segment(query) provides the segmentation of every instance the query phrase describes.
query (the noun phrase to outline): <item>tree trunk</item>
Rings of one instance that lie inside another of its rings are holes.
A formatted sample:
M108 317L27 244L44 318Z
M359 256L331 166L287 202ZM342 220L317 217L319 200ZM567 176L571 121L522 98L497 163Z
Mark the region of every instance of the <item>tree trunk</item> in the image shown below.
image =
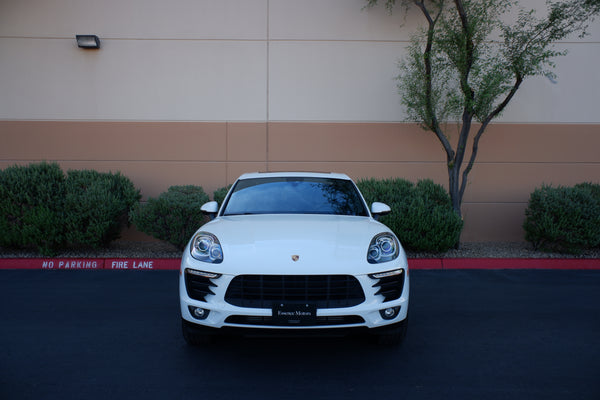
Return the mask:
M448 165L449 187L449 194L451 199L453 210L458 213L458 215L462 217L461 206L462 201L461 197L460 186L460 165L456 164Z

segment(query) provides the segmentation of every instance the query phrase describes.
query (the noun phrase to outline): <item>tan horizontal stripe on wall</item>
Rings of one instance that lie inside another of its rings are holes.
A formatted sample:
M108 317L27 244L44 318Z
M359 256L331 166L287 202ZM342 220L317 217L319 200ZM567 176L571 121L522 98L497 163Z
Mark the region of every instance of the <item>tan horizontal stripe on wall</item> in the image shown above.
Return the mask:
M274 170L338 171L346 173L355 179L371 177L400 177L414 181L427 178L444 185L448 182L445 156L433 135L420 129L416 124L393 123L201 122L0 121L0 167L48 160L57 162L65 169L94 169L104 171L120 171L131 179L142 191L145 198L158 195L172 185L193 184L202 186L209 193L232 182L243 172ZM497 124L492 126L481 141L478 163L471 174L463 206L465 221L463 240L474 241L502 240L507 241L523 241L522 223L525 209L531 191L542 184L569 185L585 181L600 182L600 125Z

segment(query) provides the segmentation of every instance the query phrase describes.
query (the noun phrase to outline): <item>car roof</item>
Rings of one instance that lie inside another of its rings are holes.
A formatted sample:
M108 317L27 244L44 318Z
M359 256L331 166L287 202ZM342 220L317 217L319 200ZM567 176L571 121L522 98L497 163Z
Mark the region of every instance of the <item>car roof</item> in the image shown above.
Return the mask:
M304 172L296 171L294 172L263 172L247 173L242 175L238 178L239 180L248 179L262 178L277 177L300 177L323 178L330 178L335 179L352 180L348 175L340 173L336 173L312 172Z

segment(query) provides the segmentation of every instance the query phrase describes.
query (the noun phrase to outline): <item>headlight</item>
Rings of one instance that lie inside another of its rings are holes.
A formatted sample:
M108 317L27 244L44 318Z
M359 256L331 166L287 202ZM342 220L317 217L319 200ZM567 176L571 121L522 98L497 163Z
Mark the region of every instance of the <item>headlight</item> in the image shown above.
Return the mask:
M397 258L399 254L399 250L400 246L396 237L392 234L387 232L379 234L373 238L368 248L367 261L372 264L376 264L391 261Z
M193 237L190 249L192 257L200 261L211 263L221 263L223 260L223 252L220 244L216 236L206 232L199 232Z

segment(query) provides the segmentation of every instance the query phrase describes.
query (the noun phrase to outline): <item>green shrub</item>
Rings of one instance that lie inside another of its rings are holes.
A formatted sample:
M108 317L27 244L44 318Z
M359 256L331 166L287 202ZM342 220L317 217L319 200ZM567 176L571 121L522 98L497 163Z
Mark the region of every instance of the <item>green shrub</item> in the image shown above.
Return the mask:
M156 198L149 198L147 203L137 205L132 214L132 221L139 230L159 239L169 242L181 249L185 247L193 234L207 220L200 208L205 203L210 200L202 188L198 186L173 186Z
M222 205L228 192L232 185L227 185L229 186L223 187L218 189L213 192L213 200L217 202L220 205Z
M392 208L392 213L381 218L381 222L387 225L398 237L406 249L415 251L444 252L458 245L463 225L461 217L453 211L450 198L444 188L430 180L419 181L416 185L404 179L387 179L381 180L369 179L356 182L368 204L378 201L388 204Z
M80 171L72 170L68 172L66 181L67 193L65 200L65 209L70 210L65 217L66 238L69 245L76 246L107 247L111 242L119 237L121 231L129 223L129 213L132 208L141 198L139 191L134 186L130 180L119 173L102 173L91 170Z
M139 200L139 193L128 179L120 174L102 173L94 171L69 171L66 177L57 163L49 164L45 162L26 166L12 166L0 172L0 246L17 248L34 247L42 254L49 256L71 246L106 246L112 240L117 238L124 224L128 221L127 214L132 206Z
M575 185L576 190L577 189L586 190L590 191L591 195L597 200L600 201L600 184L596 184L588 182L583 182L585 183L580 183Z
M58 164L39 163L26 166L12 166L0 172L0 245L6 247L12 247L16 248L31 247L37 248L41 253L50 255L54 253L64 245L65 238L62 223L64 213L65 181L64 175Z
M554 252L578 254L584 250L594 248L600 245L600 185L588 183L584 183L571 187L554 187L545 185L537 189L531 194L527 208L525 212L526 218L523 226L526 234L525 238L537 249Z

